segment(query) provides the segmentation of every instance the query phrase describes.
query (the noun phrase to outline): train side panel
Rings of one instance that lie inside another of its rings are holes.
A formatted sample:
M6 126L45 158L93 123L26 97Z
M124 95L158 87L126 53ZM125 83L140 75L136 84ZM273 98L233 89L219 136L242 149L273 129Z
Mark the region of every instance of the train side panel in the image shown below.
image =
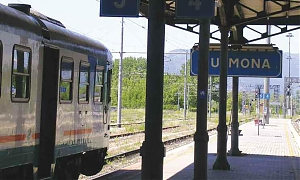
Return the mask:
M39 79L41 67L39 59L40 57L40 43L27 37L21 37L4 31L0 31L0 40L2 44L3 51L1 92L0 103L0 121L1 125L0 130L0 169L23 164L33 163L34 159L34 154L35 148L39 141L39 137L40 101L39 97L41 92L40 89Z

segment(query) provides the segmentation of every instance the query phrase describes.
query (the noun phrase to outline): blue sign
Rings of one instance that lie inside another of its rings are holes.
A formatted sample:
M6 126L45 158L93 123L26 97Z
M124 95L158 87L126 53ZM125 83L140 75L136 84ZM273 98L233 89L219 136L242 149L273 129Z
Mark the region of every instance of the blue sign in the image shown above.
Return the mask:
M60 92L66 92L66 87L61 86L60 88Z
M200 90L199 93L199 98L203 99L206 98L206 95L204 90Z
M210 18L214 17L215 5L215 1L213 0L176 0L175 15L176 18Z
M260 77L281 78L282 76L282 51L228 51L228 76L249 77ZM209 68L208 72L210 76L219 76L220 70L220 51L210 51L209 58L208 63L209 61ZM198 73L198 58L199 51L198 50L191 52L191 72L190 72L192 76L196 76Z
M264 94L262 93L260 93L259 96L260 99L263 99L264 98Z
M269 100L270 98L270 93L265 93L264 95L264 99L265 99Z
M138 17L139 15L139 10L140 0L100 0L100 16L113 17Z

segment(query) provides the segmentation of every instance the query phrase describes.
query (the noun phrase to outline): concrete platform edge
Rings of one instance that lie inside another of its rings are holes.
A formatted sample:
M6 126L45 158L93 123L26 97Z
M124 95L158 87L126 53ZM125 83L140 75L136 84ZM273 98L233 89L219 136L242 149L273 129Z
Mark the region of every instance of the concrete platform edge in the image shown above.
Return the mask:
M289 129L291 130L293 137L296 142L298 149L299 155L300 153L300 136L299 135L294 128L291 122L291 119L289 119Z

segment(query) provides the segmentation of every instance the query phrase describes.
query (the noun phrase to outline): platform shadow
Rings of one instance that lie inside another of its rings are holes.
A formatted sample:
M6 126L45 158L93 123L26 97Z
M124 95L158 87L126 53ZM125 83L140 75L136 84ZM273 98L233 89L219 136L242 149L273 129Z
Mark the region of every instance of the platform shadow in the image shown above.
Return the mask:
M214 163L216 159L216 154L208 154L208 168L207 175L208 179L217 180L229 180L233 179L244 180L263 180L272 179L296 180L300 179L300 158L298 157L277 156L267 155L247 154L239 157L235 156L227 156L228 164L229 162L231 170L213 170L212 168ZM194 176L194 163L191 164L172 176L167 180L192 180Z
M141 170L132 170L120 169L122 170L118 170L114 172L100 177L95 179L96 180L140 180L141 178Z

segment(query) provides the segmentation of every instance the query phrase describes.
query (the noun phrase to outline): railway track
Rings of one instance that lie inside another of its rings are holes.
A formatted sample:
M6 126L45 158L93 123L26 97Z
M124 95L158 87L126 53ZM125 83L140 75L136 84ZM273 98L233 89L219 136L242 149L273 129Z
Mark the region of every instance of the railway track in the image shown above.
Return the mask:
M111 162L117 159L118 159L134 155L138 154L140 151L140 149L136 149L134 150L128 151L114 156L108 157L107 156L106 161ZM195 135L194 134L193 132L192 134L190 134L179 137L173 139L167 140L163 142L165 146L166 145L169 145L176 142L185 140L189 138L191 138ZM206 131L210 132L215 131L216 131L217 128L213 128Z
M138 154L140 151L140 149L136 149L132 150L122 153L112 156L106 158L107 163L108 162L112 162L115 160L122 158L127 157ZM192 133L190 134L178 137L169 140L163 141L164 145L168 145L176 142L185 140L193 137L194 133ZM128 133L113 135L109 138L113 139L119 137L127 137L132 135L141 134L145 132L146 131L140 131L136 132ZM162 129L164 130L171 129L181 127L179 126L170 126L172 127L166 127ZM208 129L207 131L209 134L210 136L211 132L212 132L217 130L216 126L215 128ZM242 124L246 122L244 121L239 122ZM229 130L230 129L230 125L228 125Z
M138 134L145 133L145 131L135 131L137 132L124 133L111 135L110 138L111 139L117 138L120 137L124 137ZM175 126L165 127L161 129L164 130L176 128L181 127L177 125L178 126Z

